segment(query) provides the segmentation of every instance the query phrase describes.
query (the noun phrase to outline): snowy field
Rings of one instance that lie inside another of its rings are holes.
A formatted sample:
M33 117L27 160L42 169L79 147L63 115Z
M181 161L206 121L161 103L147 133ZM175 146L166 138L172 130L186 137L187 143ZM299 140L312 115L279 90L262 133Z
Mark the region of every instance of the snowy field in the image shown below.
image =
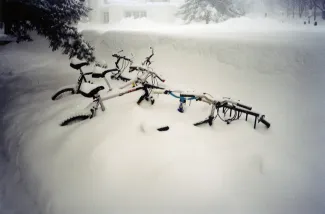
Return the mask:
M54 102L50 98L57 88L77 82L78 72L69 67L68 57L49 51L47 41L39 38L34 43L12 44L0 47L1 126L0 207L1 213L42 214L160 214L164 213L187 214L238 213L289 214L324 213L325 185L324 146L325 104L324 90L325 44L323 27L316 30L310 26L273 27L269 22L257 21L260 28L245 32L246 20L242 24L231 27L212 26L209 30L206 26L178 27L135 29L109 27L97 26L95 30L83 25L84 34L96 47L98 58L107 61L113 67L112 54L121 49L126 53L134 53L136 62L141 62L148 55L150 45L155 48L153 68L164 76L170 86L240 99L257 111L265 114L272 126L268 130L260 123L254 131L252 121L237 120L229 126L217 119L212 128L208 126L196 127L190 125L207 117L209 113L209 105L192 101L183 115L177 111L178 101L170 96L159 95L154 106L144 103L140 106L136 105L136 100L142 92L138 92L104 102L107 110L91 120L63 128L58 125L65 117L85 107L92 100L76 95ZM172 128L167 132L150 131L151 126L168 124ZM116 82L111 83L116 87L124 83ZM145 132L140 128L143 123L147 128Z

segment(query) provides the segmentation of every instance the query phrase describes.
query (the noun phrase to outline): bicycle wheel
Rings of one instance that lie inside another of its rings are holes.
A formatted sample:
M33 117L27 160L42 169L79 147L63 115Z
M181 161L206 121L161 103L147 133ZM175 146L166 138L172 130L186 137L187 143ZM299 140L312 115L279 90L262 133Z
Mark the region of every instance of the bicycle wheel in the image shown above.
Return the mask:
M73 116L68 118L62 122L61 122L60 126L65 126L70 125L75 123L80 122L87 119L90 119L92 115L92 113L88 113L90 114L82 114Z
M58 100L68 95L75 94L75 92L74 88L66 88L62 89L58 91L52 96L52 100Z

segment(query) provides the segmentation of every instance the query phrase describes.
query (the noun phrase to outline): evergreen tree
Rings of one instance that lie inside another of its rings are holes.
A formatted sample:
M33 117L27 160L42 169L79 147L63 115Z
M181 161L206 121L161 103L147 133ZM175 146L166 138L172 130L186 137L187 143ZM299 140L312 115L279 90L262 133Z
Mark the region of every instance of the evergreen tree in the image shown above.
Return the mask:
M92 46L87 42L83 38L74 25L84 16L87 16L90 9L85 6L84 1L86 0L5 0L5 13L4 20L6 29L5 30L6 34L12 35L17 38L17 42L26 41L31 41L30 32L35 31L40 35L48 39L51 47L53 51L63 48L61 53L68 54L70 58L76 56L81 59L85 59L92 63L95 59Z
M185 3L181 6L179 11L178 11L177 15L182 16L183 20L187 23L190 23L194 21L204 21L208 24L211 20L211 16L214 12L214 8L213 8L211 3L207 0L185 0Z
M196 22L203 21L207 24L211 22L219 22L224 21L232 17L235 17L243 15L243 11L236 7L232 0L185 0L185 3L182 5L177 13L177 15L182 17L187 24L196 21Z

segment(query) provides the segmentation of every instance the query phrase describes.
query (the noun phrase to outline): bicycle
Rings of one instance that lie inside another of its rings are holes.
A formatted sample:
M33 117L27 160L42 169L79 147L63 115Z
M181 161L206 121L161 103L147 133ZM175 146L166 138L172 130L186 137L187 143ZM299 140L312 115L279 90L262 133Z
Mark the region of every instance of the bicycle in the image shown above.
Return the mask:
M52 97L52 100L58 100L63 97L64 94L68 95L79 94L82 83L89 83L91 82L86 79L86 76L90 75L94 79L103 78L105 81L109 89L108 91L109 91L113 90L110 84L106 78L106 74L111 73L117 71L117 73L112 75L120 75L118 76L120 77L116 79L121 79L124 81L128 81L131 79L121 76L121 71L123 71L126 67L124 61L128 61L128 62L132 63L132 60L125 57L126 56L121 56L117 54L113 54L112 56L116 58L116 63L115 61L116 68L112 69L107 69L107 66L103 65L98 64L100 63L95 64L94 68L92 72L83 73L82 68L85 66L89 66L90 64L86 61L75 58L72 59L70 65L72 68L80 71L80 75L78 79L76 84L65 86L57 90ZM121 60L123 60L122 69L119 66L120 59ZM123 51L124 50L117 52L119 53Z
M90 75L93 73L91 72L85 73L81 70L84 66L88 66L90 64L86 61L77 59L78 58L74 58L71 60L70 67L76 70L79 70L80 74L80 75L77 81L77 84L66 86L63 87L57 90L51 98L53 99L51 100L57 100L63 97L63 95L68 93L72 94L76 94L80 92L80 88L82 83L84 82L88 82L86 78L86 76Z
M154 55L154 49L151 47L150 46L151 51L151 55L150 55L147 57L145 59L141 64L142 66L134 66L130 65L129 70L129 72L131 72L135 70L139 70L143 69L143 65L144 66L146 66L148 70L149 67L152 63L151 59Z
M232 100L233 99L227 97L223 97L220 99L214 99L210 94L211 98L207 98L208 93L204 93L202 94L182 94L179 96L195 98L197 101L201 101L207 103L212 106L210 113L210 114L207 119L204 120L196 123L193 125L198 126L207 123L211 126L213 125L213 121L218 117L224 122L228 124L236 120L239 120L242 114L242 113L246 114L246 122L248 119L248 115L254 116L255 118L254 125L254 129L256 129L256 125L261 122L262 123L268 128L272 125L265 119L265 115L263 115L257 112L252 111L252 107L243 104L238 101ZM229 114L230 118L226 119L224 119L220 116L219 111L220 107L221 108L224 115L224 117L229 110L231 110ZM216 116L214 115L216 110L217 112ZM232 111L234 111L233 117L232 115Z
M101 91L105 88L100 85L85 83L81 86L80 91L81 95L87 98L92 98L93 100L83 111L79 113L64 120L60 125L63 126L69 125L76 122L81 121L95 117L99 106L103 112L106 109L102 101L104 101L128 94L139 90L143 90L144 94L138 99L137 104L139 105L144 100L150 101L152 106L154 104L154 100L150 94L153 89L164 89L156 84L159 81L155 80L157 79L162 82L165 82L165 80L154 72L143 68L141 70L142 75L140 77L139 75L124 85L120 87L121 91L117 93L111 94L105 97L101 97L99 93ZM151 77L153 84L149 84L148 81ZM136 85L129 89L124 89L131 85ZM157 131L165 131L166 128L163 128Z
M180 105L177 111L184 112L179 110L184 108L182 106L185 102L185 100L192 100L201 101L207 103L212 106L210 113L207 119L193 124L197 126L208 123L211 127L213 125L213 121L218 117L224 122L228 124L236 120L239 120L242 114L242 113L246 114L246 122L248 119L248 114L255 117L254 125L254 129L256 129L256 125L261 122L268 128L272 125L265 119L265 115L263 115L257 112L252 111L252 107L243 104L230 98L226 97L222 97L221 99L214 99L210 94L204 93L201 94L189 93L177 90L169 90L163 89L165 90L154 90L153 93L156 94L161 94L172 95L173 97L180 98ZM229 110L229 119L224 119L220 116L219 111L222 107L224 118ZM179 97L173 93L180 93ZM217 113L215 116L215 111ZM207 96L208 95L210 96L210 98ZM234 110L234 114L232 114ZM169 126L164 126L167 127Z
M95 66L92 73L92 78L96 79L101 78L103 78L106 83L108 87L108 91L110 91L113 89L110 84L108 80L107 81L106 76L108 73L113 73L113 74L111 77L112 79L121 80L126 82L132 80L128 78L122 76L122 74L128 65L128 64L132 64L134 62L132 60L124 56L119 55L117 54L113 54L112 57L114 57L117 59L115 63L116 68L112 69L102 68L104 67L99 66ZM122 61L123 59L122 68L119 67L119 63L121 59ZM126 66L125 64L125 60L126 61L128 62ZM116 75L112 72L114 72L117 71ZM122 49L119 53L123 51Z
M116 71L118 72L112 75L111 74L111 79L117 80L121 80L125 82L129 81L132 79L122 76L124 75L122 75L126 68L130 65L132 65L133 61L131 59L121 55L117 54L113 54L112 57L114 57L117 59L115 63L116 68L107 70L106 73L106 74L111 72L112 73ZM123 59L121 68L120 69L119 64L121 59L122 61ZM117 53L119 53L123 52L123 50L122 50ZM131 55L133 56L132 53Z

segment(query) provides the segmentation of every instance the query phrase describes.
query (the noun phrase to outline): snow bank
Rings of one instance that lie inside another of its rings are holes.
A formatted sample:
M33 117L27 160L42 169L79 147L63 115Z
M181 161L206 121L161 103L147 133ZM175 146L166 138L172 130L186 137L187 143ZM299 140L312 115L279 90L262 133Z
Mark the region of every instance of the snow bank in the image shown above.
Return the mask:
M18 166L17 179L26 185L28 194L43 214L170 213L264 213L268 214L287 213L293 214L322 213L325 208L323 202L325 191L322 184L325 177L325 167L321 164L324 149L323 140L325 136L321 129L325 124L325 116L321 113L325 105L322 100L324 88L323 58L325 49L323 44L319 42L323 35L319 33L303 33L296 35L291 32L273 33L252 33L216 34L212 28L209 36L199 36L194 25L191 35L183 36L174 32L139 32L122 30L94 31L89 29L84 31L85 38L90 40L96 47L96 55L113 65L111 54L123 48L125 54L134 53L136 64L149 54L149 45L155 48L153 68L167 79L167 84L175 87L208 92L214 95L222 95L240 99L258 111L265 113L273 126L268 131L259 125L255 131L252 126L253 121L238 121L228 126L217 119L213 127L192 127L192 123L204 119L209 113L209 106L201 103L192 102L183 115L177 112L178 101L172 97L158 96L154 106L135 104L141 92L128 95L104 102L107 110L90 121L64 128L57 126L63 118L84 108L91 100L77 95L55 102L49 100L56 88L76 81L78 73L69 67L69 62L65 57L46 51L42 40L22 46L14 44L8 45L1 52L0 65L11 68L12 74L25 79L21 83L2 75L5 89L10 89L10 95L15 95L10 102L10 107L4 108L6 125L4 154ZM7 186L8 176L1 184L1 196L8 201L15 199L7 193L15 185ZM150 131L151 126L171 125L170 131L163 133ZM124 83L112 82L115 87ZM31 208L26 205L25 213ZM140 127L149 127L144 130Z
M233 18L223 22L214 24L212 23L208 25L199 23L193 23L185 26L182 21L178 20L171 24L167 24L154 22L147 19L146 18L138 19L127 18L117 23L111 24L97 24L81 23L77 26L82 30L88 30L86 29L101 31L113 30L116 31L121 31L125 30L130 31L155 32L160 33L158 34L164 33L169 35L172 34L191 36L195 35L200 37L205 36L213 36L217 33L252 33L256 32L263 33L288 32L324 32L325 30L324 26L319 22L320 26L307 25L303 25L303 19L298 21L287 19L285 21L281 19L259 17L243 16L245 17Z
M11 36L5 34L1 34L1 31L0 34L0 42L10 42L15 41L15 38Z

